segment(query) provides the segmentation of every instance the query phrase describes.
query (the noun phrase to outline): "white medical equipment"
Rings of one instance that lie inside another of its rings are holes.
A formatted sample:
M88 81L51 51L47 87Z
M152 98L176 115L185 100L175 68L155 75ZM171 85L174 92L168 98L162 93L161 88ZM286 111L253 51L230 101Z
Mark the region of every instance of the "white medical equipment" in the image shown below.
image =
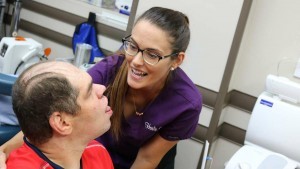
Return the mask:
M36 41L30 38L14 37L3 37L0 43L0 73L9 74L13 74L17 75L19 74L28 67L33 64L39 62L43 57L41 56L44 56L44 52L42 48L42 45Z
M266 91L273 94L276 94L280 99L288 101L295 103L299 103L300 101L300 87L299 83L294 82L285 77L280 77L272 75L268 75L266 82Z
M236 152L227 163L225 169L294 169L300 166L300 136L299 132L300 128L300 105L295 103L294 94L289 90L295 90L292 92L299 93L299 84L297 84L284 78L270 75L267 78L266 92L264 92L258 97L251 116L246 134L245 145ZM278 93L278 90L282 92L284 93Z

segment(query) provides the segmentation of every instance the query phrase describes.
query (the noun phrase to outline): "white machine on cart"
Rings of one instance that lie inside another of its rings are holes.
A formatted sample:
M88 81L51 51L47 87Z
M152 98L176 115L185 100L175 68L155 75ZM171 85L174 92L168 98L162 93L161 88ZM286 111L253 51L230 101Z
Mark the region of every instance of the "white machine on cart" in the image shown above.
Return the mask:
M299 99L294 97L299 97L294 93L299 93L299 89L300 85L287 79L271 75L267 76L267 85L266 92L264 92L259 96L257 100L251 116L246 134L245 145L236 152L227 163L225 169L295 169L300 167L300 109ZM284 94L279 94L281 89Z
M0 145L7 141L19 131L18 122L12 109L11 102L11 93L12 85L14 84L17 77L21 72L31 65L38 62L42 59L44 59L45 54L42 49L42 45L30 38L14 37L2 37L0 44Z
M42 48L42 45L36 41L30 38L14 37L3 37L0 43L0 73L9 74L13 74L17 75L19 74L25 69L31 65L40 61L40 60L44 54L44 52Z

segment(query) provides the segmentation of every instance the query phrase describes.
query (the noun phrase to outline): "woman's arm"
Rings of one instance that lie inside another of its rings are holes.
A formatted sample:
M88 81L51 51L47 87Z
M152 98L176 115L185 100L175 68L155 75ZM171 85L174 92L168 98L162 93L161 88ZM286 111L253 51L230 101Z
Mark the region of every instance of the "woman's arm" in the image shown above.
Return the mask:
M157 167L161 160L164 156L178 141L169 141L163 138L158 134L155 134L157 135L146 144L142 147L140 148L137 156L132 166L131 165L131 169L141 169L139 168L148 169L153 169Z
M5 152L4 154L1 150L0 153L0 169L6 169L5 160L6 162L6 157Z
M21 146L23 142L23 134L24 133L20 132L19 133L15 135L15 136L0 147L0 169L5 169L6 167L5 163L7 158L10 153L11 152Z

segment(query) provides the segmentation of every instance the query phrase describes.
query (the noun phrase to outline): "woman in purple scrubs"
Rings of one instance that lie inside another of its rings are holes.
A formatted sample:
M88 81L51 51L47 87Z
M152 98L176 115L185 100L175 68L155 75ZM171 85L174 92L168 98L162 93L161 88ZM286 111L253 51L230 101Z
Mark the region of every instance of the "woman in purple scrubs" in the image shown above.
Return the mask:
M88 72L92 77L94 83L102 84L107 86L107 95L110 100L110 105L114 112L112 119L112 126L109 132L96 139L104 144L108 150L117 169L134 168L138 169L155 168L170 169L174 168L174 160L176 153L176 143L180 140L190 138L196 129L202 105L202 100L201 95L195 85L179 66L183 62L190 38L189 22L187 17L180 12L169 9L158 7L153 7L138 18L134 26L131 34L123 38L123 47L120 54L107 57L93 67Z

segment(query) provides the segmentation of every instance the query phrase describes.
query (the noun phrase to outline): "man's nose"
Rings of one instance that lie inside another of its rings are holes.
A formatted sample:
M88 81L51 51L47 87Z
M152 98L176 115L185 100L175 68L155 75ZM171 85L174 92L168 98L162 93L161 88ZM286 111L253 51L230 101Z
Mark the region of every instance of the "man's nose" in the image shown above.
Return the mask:
M97 96L99 98L101 98L102 97L104 92L106 89L107 88L103 85L98 84L94 84L96 88L97 92L96 90Z

